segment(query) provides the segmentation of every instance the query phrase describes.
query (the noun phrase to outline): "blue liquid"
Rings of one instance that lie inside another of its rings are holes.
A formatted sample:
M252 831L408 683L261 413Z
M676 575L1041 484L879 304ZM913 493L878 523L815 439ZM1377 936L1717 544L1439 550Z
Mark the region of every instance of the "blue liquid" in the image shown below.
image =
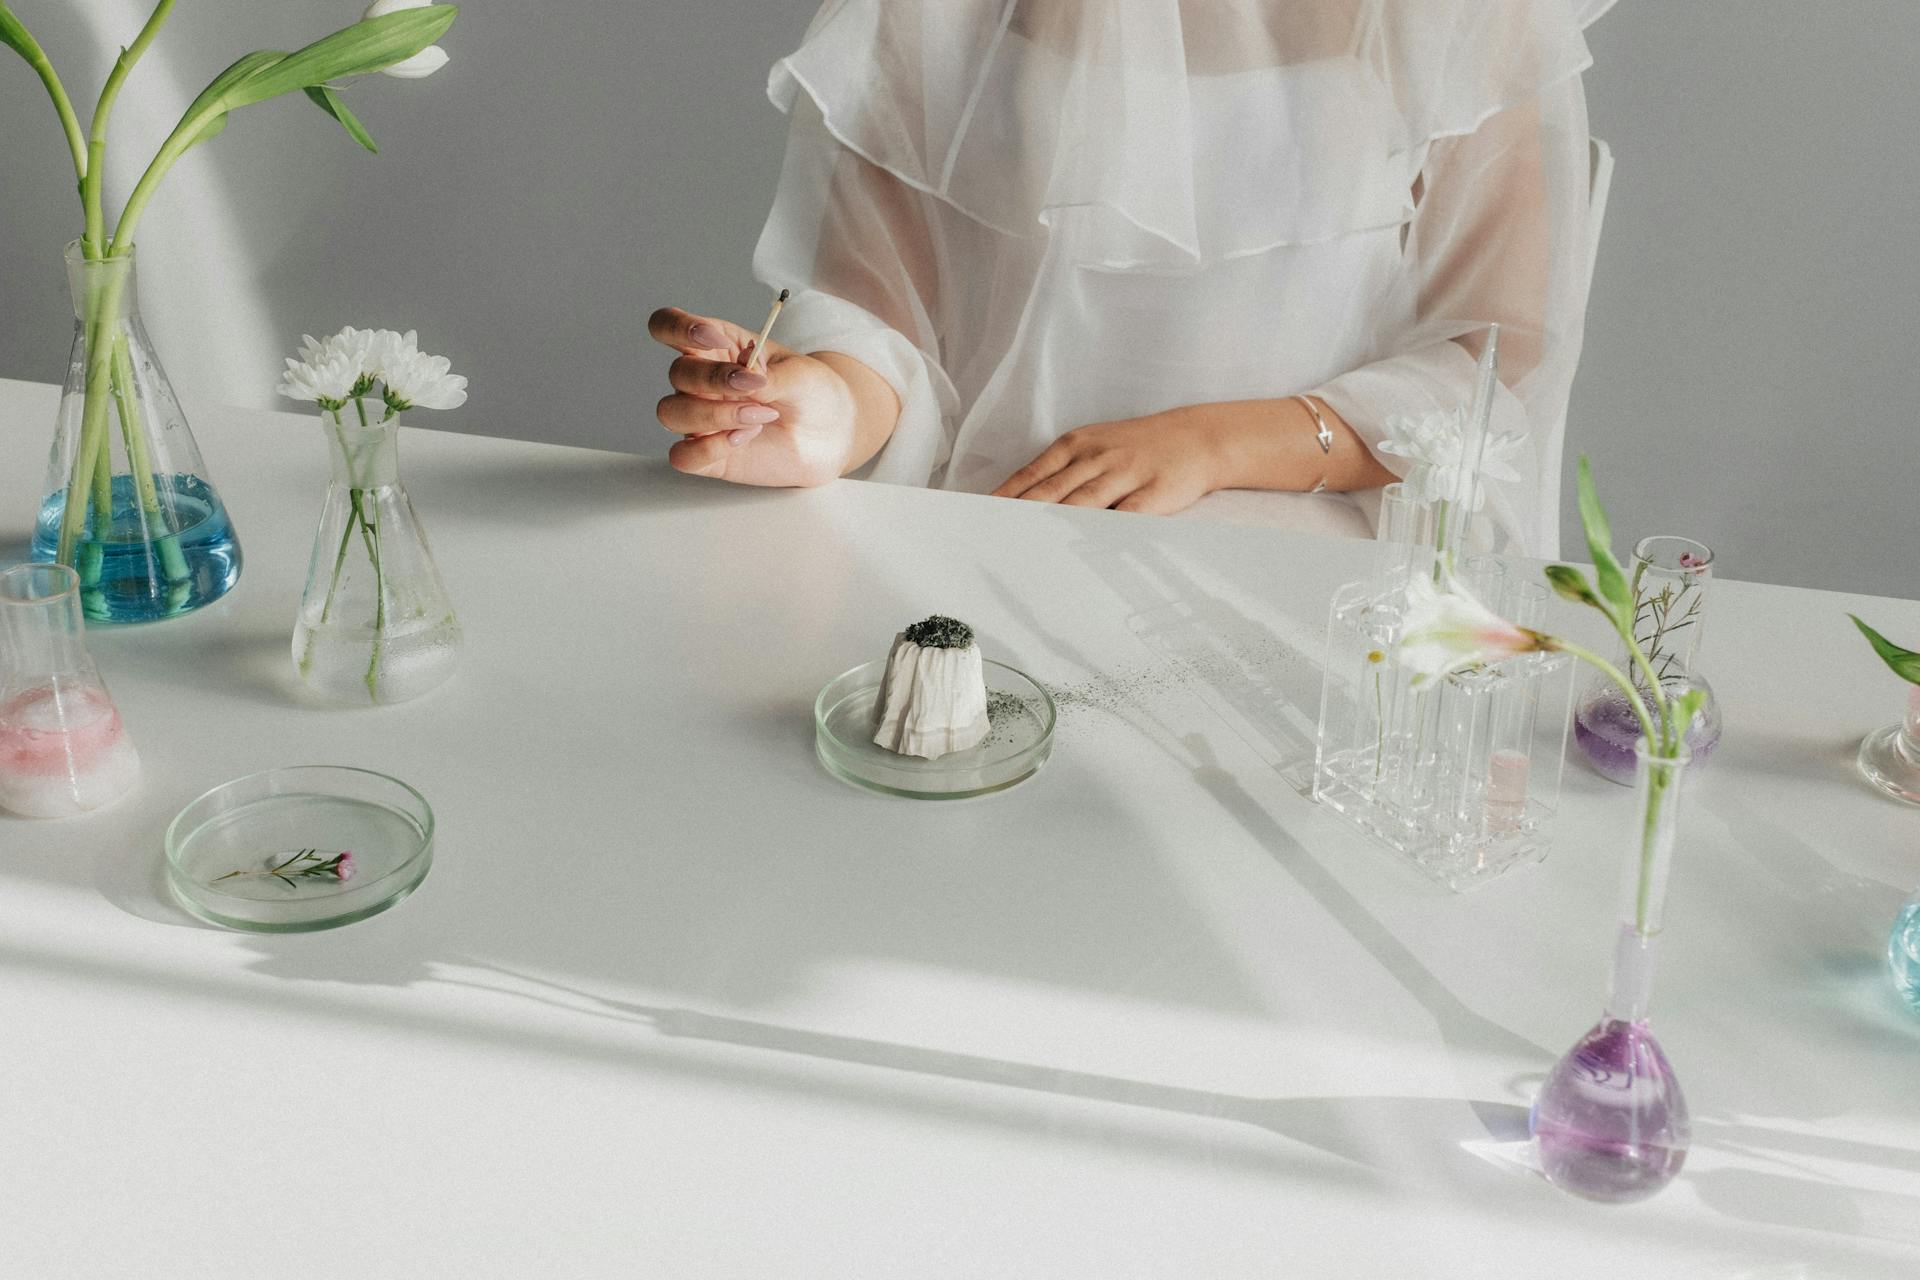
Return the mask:
M1897 917L1889 939L1889 963L1896 991L1912 1011L1920 1015L1920 894L1906 903Z
M116 623L144 622L179 616L218 599L235 585L242 567L241 550L225 509L212 487L194 475L156 476L160 504L179 552L154 540L164 529L149 530L131 475L115 475L112 480L112 519L104 541L98 538L91 511L83 523L73 562L81 576L83 609L89 622ZM66 492L62 490L47 497L37 521L31 550L33 559L51 561L56 557Z

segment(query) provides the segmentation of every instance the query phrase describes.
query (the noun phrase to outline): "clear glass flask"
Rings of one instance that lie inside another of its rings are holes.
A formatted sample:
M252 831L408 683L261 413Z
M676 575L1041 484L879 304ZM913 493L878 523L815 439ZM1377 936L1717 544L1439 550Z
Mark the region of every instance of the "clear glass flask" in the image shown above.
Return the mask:
M1706 689L1707 700L1686 736L1695 769L1703 766L1721 739L1722 719L1718 702L1697 664L1714 555L1706 545L1680 536L1653 536L1636 543L1628 572L1635 603L1634 633L1666 697L1676 697L1693 687ZM1606 677L1594 671L1582 688L1575 716L1574 739L1581 754L1598 774L1622 785L1632 785L1636 775L1636 745L1641 739L1641 727L1623 692ZM1623 642L1617 649L1615 667L1629 673L1644 697L1652 686L1647 672L1634 663Z
M1622 908L1619 916L1609 990L1602 1019L1555 1065L1535 1102L1530 1123L1544 1175L1555 1185L1584 1198L1617 1203L1643 1199L1658 1192L1680 1173L1690 1145L1690 1117L1681 1086L1649 1024L1651 988L1679 819L1681 785L1690 764L1685 746L1673 757L1654 756L1642 742L1636 750L1634 806Z
M32 557L71 566L79 575L83 612L90 621L109 623L151 621L180 616L223 596L237 581L242 563L239 542L138 312L133 254L104 260L86 259L75 243L67 248L66 259L76 323L47 475L34 528Z
M1875 731L1864 738L1857 756L1858 769L1871 783L1887 794L1909 803L1920 804L1920 684L1909 687L1903 718L1900 722Z
M396 703L417 697L445 682L456 666L462 635L451 601L398 470L399 419L362 423L353 405L321 415L333 467L292 642L293 661L305 686L329 701L360 705Z
M110 804L137 786L141 763L115 706L84 644L80 579L73 569L48 563L28 563L0 572L0 807L27 818L71 817Z

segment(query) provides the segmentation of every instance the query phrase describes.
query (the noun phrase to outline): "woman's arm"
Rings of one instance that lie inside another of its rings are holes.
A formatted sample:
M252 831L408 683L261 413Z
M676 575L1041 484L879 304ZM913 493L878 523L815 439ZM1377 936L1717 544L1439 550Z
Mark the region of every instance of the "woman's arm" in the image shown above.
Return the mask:
M1537 493L1555 482L1566 397L1579 347L1590 253L1586 122L1579 82L1575 78L1550 87L1536 100L1494 115L1471 134L1436 140L1422 172L1414 220L1406 231L1406 268L1415 300L1413 323L1382 341L1389 354L1310 391L1335 439L1329 454L1320 454L1311 413L1295 399L1192 405L1139 419L1091 425L1070 433L1008 479L998 494L1162 513L1176 512L1218 488L1309 490L1323 477L1328 490L1367 489L1391 482L1405 462L1376 455L1391 416L1465 407L1472 398L1478 346L1489 323L1502 323L1501 384L1496 393L1493 430L1525 441L1521 485L1493 485L1494 518L1534 554L1553 548L1552 518L1537 512Z
M650 336L681 354L668 369L672 393L660 400L656 413L665 429L685 437L668 451L671 464L683 472L754 485L803 486L822 484L863 465L885 444L899 417L900 401L886 381L860 361L831 351L808 355L771 342L760 370L747 369L754 334L736 324L665 307L649 318Z
M888 453L900 478L923 482L943 455L953 392L936 358L940 343L933 320L940 278L924 197L887 172L840 146L809 102L798 104L780 189L754 258L756 275L770 286L794 290L779 327L786 344L769 343L763 378L744 369L752 334L732 324L671 309L655 314L652 336L681 353L668 374L675 393L661 402L658 415L664 428L685 437L668 456L683 471L750 485L817 485L869 465L899 432L910 438Z
M1318 441L1319 421L1297 398L1197 404L1126 421L1097 424L1069 432L994 491L999 496L1156 514L1175 514L1210 492L1226 488L1307 491L1319 485L1332 492L1377 487L1395 479L1338 413L1319 400L1314 402L1333 439L1324 453Z

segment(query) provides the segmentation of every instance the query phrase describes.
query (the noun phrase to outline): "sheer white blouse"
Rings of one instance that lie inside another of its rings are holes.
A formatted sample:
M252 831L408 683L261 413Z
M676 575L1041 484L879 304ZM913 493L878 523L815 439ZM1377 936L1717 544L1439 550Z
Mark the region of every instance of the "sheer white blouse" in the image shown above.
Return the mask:
M1377 447L1392 416L1467 404L1479 339L1491 322L1502 324L1502 375L1492 430L1519 438L1518 482L1491 485L1490 520L1514 551L1555 555L1561 435L1582 329L1591 258L1588 131L1580 75L1591 60L1581 32L1612 0L828 0L797 51L773 67L769 94L792 118L787 159L754 267L768 286L795 288L781 337L796 350L837 350L862 361L891 382L903 406L897 431L864 474L875 480L988 492L1068 429L1192 404L1317 394ZM1371 494L1296 499L1289 522L1328 527L1327 505L1357 524ZM1405 459L1377 454L1397 474Z

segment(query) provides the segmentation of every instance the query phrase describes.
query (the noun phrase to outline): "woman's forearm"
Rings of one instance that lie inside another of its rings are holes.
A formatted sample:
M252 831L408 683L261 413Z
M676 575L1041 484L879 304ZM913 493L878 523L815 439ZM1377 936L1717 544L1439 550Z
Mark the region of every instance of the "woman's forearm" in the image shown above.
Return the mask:
M1293 398L1201 404L1171 411L1190 420L1214 446L1214 488L1308 491L1323 481L1325 490L1342 492L1383 486L1399 478L1382 464L1338 412L1317 397L1313 400L1333 437L1329 451L1323 453L1317 438L1318 423L1308 408Z
M814 353L813 357L833 371L845 384L851 401L853 428L847 460L840 474L846 475L866 465L890 439L898 424L902 408L899 398L890 383L861 361L842 353L828 351Z

